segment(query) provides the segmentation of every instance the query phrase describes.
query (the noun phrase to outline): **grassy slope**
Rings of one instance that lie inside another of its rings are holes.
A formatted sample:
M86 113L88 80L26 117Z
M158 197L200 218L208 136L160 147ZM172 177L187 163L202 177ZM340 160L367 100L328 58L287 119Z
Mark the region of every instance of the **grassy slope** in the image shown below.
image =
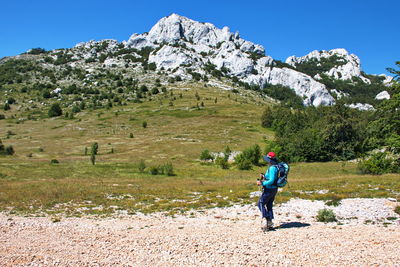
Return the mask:
M34 211L61 212L76 215L83 213L110 213L117 209L148 212L160 210L175 212L201 207L224 206L236 202L247 203L255 201L249 198L249 192L258 190L254 184L258 173L263 171L265 167L254 167L252 171L240 171L233 167L226 171L213 165L203 164L198 160L201 150L221 151L227 146L237 151L254 144L263 145L264 140L273 138L273 133L260 127L260 118L263 108L268 102L248 92L243 96L215 88L205 88L198 84L172 89L173 94L161 95L143 103L98 110L80 112L73 121L62 118L44 119L35 121L29 120L17 124L17 119L0 120L0 137L5 136L9 130L16 134L2 140L5 145L12 145L17 152L13 157L0 157L0 209L11 209L24 212ZM328 163L294 164L290 176L290 185L279 194L278 201L285 201L292 197L300 197L316 199L333 199L347 197L378 197L395 196L400 190L400 180L394 175L372 176L358 175L354 164ZM145 160L147 167L172 162L176 176L170 177L139 172L136 166L140 159ZM94 142L99 142L99 153L95 167L90 164L89 157L84 155L85 147L89 147ZM14 107L7 117L13 112L17 118L26 116ZM329 194L319 194L318 190L329 189ZM59 160L60 164L50 164L51 159ZM196 90L201 98L198 102L195 96ZM147 128L142 127L143 120L149 124ZM204 108L195 108L204 101ZM174 96L173 107L168 103ZM135 137L129 138L130 132Z

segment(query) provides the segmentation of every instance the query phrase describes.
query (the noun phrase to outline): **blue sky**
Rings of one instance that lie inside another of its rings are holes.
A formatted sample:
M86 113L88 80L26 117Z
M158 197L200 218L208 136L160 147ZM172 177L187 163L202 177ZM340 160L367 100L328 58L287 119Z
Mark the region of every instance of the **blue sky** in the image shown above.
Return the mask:
M165 1L136 1L120 0L106 1L82 0L56 1L0 0L0 57L16 55L35 47L41 47L47 50L58 48L69 48L82 41L109 39L126 40L134 33L142 33L148 31L159 19L172 13L176 13L198 21L209 22L219 27L228 26L233 32L238 31L244 39L263 45L267 54L275 59L284 60L290 55L302 56L314 50L327 50L337 48L344 48L360 57L363 71L372 74L387 73L385 67L394 67L396 61L400 61L400 22L399 18L400 1L396 0L337 0L333 1L323 0L288 0L220 1L216 0L190 1L173 0Z

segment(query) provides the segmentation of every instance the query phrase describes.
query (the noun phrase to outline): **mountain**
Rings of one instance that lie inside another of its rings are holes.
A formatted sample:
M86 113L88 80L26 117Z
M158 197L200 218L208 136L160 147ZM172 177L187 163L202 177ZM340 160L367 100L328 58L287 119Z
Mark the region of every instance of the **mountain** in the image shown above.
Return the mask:
M105 86L115 86L111 81L116 77L121 81L117 86L131 86L141 82L146 83L153 79L187 81L191 80L208 82L212 79L217 79L234 86L240 86L262 92L283 101L298 96L296 101L306 105L333 105L337 99L345 97L364 103L373 104L378 93L384 91L385 85L390 82L390 77L364 74L361 69L359 58L343 49L336 49L328 51L314 51L303 57L289 57L284 63L266 55L264 47L242 39L238 32L232 33L227 26L220 29L209 23L198 22L176 14L172 14L159 20L148 33L134 34L126 41L120 42L113 40L92 41L81 43L70 49L59 49L47 52L39 49L33 49L22 55L0 59L0 66L7 75L0 75L0 84L10 84L18 81L22 83L45 83L51 90L66 88L72 86L99 90ZM28 60L28 70L21 66L17 68L31 74L12 71L16 60Z

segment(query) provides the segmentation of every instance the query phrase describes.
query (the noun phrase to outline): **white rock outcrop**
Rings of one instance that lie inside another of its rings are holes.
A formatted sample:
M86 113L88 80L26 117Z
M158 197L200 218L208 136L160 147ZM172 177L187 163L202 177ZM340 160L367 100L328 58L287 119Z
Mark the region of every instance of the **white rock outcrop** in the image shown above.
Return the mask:
M370 111L375 110L373 106L369 104L358 103L354 104L355 103L348 105L347 106L351 108L356 109L363 111Z
M390 95L387 91L384 91L380 92L380 93L376 95L375 99L378 100L390 99Z
M304 63L311 60L321 61L321 59L336 56L341 64L330 69L325 74L332 77L336 79L345 80L350 80L354 77L360 78L363 82L367 83L371 83L370 80L363 76L361 72L360 60L357 56L353 54L349 54L347 50L342 48L327 51L323 50L321 51L315 50L305 56L301 57L292 56L287 58L285 62L290 65L294 67L298 64Z
M324 85L304 74L291 69L273 67L274 61L272 57L266 56L264 47L242 39L238 33L231 33L228 27L220 29L209 23L201 23L176 14L173 14L160 20L147 34L134 34L124 44L128 47L141 49L147 46L156 49L149 55L149 62L156 64L157 68L172 69L181 69L190 68L195 72L203 73L205 64L211 63L218 69L225 68L230 76L236 76L241 80L261 87L268 83L274 85L279 84L289 87L295 91L297 95L303 97L305 105L334 105L334 100Z

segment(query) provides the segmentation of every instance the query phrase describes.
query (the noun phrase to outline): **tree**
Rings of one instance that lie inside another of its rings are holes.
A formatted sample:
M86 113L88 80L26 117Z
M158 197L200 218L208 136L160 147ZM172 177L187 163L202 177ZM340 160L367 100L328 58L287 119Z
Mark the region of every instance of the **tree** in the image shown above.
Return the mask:
M138 169L140 173L143 173L146 168L146 166L144 160L140 160L138 164Z
M400 79L400 70L398 70L391 68L387 68L387 70L391 73L395 75L395 78L398 82ZM396 61L395 63L398 68L400 68L400 61Z
M5 103L3 109L6 111L11 109L10 105L8 104L10 103Z
M54 117L61 116L62 114L62 110L59 104L57 103L53 103L55 104L52 104L48 112L48 116L50 117Z
M99 147L97 142L96 142L92 144L91 151L92 154L97 155L98 153L98 147Z

